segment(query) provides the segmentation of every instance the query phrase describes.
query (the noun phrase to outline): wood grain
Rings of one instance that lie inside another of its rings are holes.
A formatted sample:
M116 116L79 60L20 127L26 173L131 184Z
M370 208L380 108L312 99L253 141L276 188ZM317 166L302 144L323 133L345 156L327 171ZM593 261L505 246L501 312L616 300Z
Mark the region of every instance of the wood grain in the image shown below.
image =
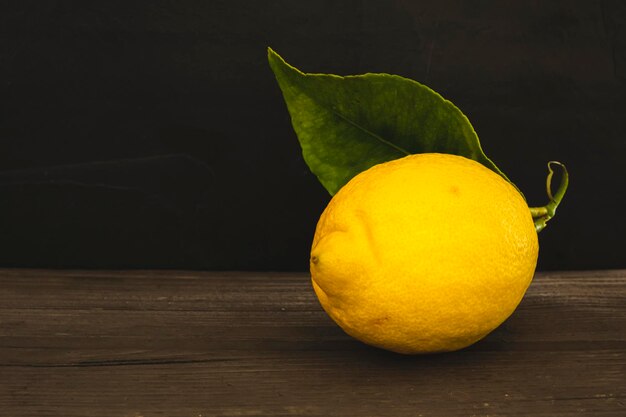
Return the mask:
M403 356L372 348L351 339L330 321L318 305L305 274L272 273L145 271L46 271L40 270L0 270L0 416L189 416L572 416L626 416L626 271L603 271L538 273L519 309L507 322L481 342L468 349L454 353L425 356Z

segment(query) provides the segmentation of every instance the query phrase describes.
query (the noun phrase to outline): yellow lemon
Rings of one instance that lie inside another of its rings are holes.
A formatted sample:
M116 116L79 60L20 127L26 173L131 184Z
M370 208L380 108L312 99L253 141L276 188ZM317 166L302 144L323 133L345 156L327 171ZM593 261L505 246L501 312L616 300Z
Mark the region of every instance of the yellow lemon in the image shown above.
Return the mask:
M323 308L346 333L370 345L405 354L451 351L469 346L484 337L511 315L521 300L533 277L538 254L537 235L528 206L518 191L500 176L477 162L455 155L430 153L413 155L374 166L354 177L331 200L318 222L312 247L310 264L313 287Z

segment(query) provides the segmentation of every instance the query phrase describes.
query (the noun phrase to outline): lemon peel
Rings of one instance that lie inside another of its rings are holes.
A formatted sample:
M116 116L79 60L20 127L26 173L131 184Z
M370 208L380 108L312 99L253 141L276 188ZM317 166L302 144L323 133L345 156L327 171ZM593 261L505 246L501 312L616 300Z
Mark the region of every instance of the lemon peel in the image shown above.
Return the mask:
M469 346L487 335L511 315L521 300L533 277L538 254L538 241L531 213L523 197L510 183L478 162L452 154L425 153L413 155L376 165L352 178L332 199L319 219L312 246L310 268L313 287L324 310L346 333L368 344L400 353L411 354L450 351Z

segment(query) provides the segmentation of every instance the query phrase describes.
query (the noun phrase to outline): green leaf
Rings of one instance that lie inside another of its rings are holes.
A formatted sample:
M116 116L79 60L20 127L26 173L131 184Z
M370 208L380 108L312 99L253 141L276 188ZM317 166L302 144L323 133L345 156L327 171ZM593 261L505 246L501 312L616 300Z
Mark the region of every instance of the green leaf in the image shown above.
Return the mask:
M467 117L454 105L429 88L415 81L395 75L385 74L368 74L342 77L330 74L305 74L287 63L276 53L268 47L268 60L284 96L294 129L301 145L305 162L332 196L354 176L374 165L416 153L444 153L460 155L477 161L509 180L483 152L476 134Z

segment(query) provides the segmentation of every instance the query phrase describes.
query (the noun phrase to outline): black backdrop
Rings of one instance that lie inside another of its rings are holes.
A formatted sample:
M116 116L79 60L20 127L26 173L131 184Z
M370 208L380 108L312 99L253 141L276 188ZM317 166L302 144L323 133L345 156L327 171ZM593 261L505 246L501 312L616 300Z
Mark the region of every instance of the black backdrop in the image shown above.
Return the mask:
M457 104L474 124L486 152L526 194L532 206L545 204L545 163L552 158L566 162L571 173L571 188L555 219L541 235L540 269L581 269L626 267L624 252L624 208L626 132L626 4L620 1L412 1L408 0L290 1L24 1L4 3L0 12L0 55L0 266L65 267L143 267L296 270L307 270L309 245L317 218L330 198L305 166L282 99L265 59L268 45L304 71L338 73L391 72L424 82Z

